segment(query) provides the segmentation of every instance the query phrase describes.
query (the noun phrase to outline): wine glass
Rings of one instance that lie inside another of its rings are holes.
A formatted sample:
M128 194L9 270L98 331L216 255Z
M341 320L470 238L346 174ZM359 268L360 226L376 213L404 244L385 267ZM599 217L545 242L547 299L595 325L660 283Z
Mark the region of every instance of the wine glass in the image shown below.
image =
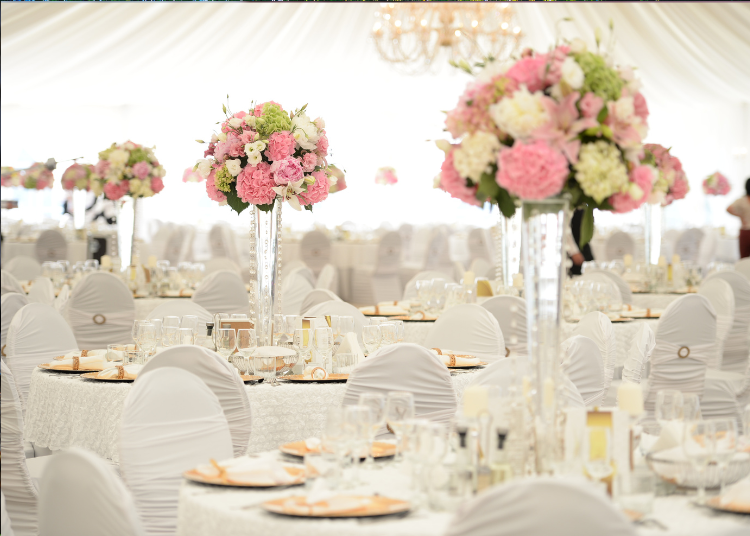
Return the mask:
M136 345L138 344L138 337L141 323L142 324L148 324L149 322L145 320L135 320L133 323L131 330L131 336L133 340Z
M284 333L289 341L293 341L294 335L296 329L301 328L302 324L301 322L302 318L300 315L286 315L285 320L285 326Z
M720 484L720 491L719 496L724 496L726 474L728 465L736 453L738 445L738 433L736 419L714 419L710 421L713 426L715 445L714 455L713 459L717 464L719 472Z
M313 347L313 337L310 329L295 329L294 331L293 346L305 363L310 362L311 358L311 351Z
M385 424L386 397L382 393L368 392L360 394L358 401L358 406L365 406L369 407L372 413L373 417L369 431L368 442L369 447L366 462L366 467L371 468L375 468L373 453L373 443L378 432Z
M397 342L398 333L397 326L390 322L380 324L381 337L383 346L394 344Z
M177 329L177 336L178 344L183 345L193 345L195 340L195 333L193 327L183 328L182 327Z
M223 357L228 359L230 355L234 352L236 345L236 333L234 329L230 328L221 328L215 331L217 334L216 339L217 353Z
M354 318L351 316L339 316L340 331L342 336L346 337L346 334L355 332L355 327Z
M588 427L586 431L584 447L585 460L584 465L587 472L591 479L598 482L609 476L613 473L612 460L612 440L610 428L602 427Z
M257 339L255 329L249 328L251 329L238 329L236 335L236 347L240 354L246 358L249 358L253 353L257 345Z
M427 307L430 300L431 294L431 280L417 280L415 283L415 287L417 292L417 296L423 307Z
M156 326L151 323L141 323L138 327L138 332L137 336L138 338L137 343L139 347L144 353L146 357L151 356L155 351L157 344L157 337Z
M162 319L149 319L148 322L154 325L156 328L157 345L161 342L162 334L162 328L163 326Z
M163 327L167 327L171 326L176 327L180 327L180 323L181 321L180 317L176 316L166 316L164 317L163 318Z
M401 451L403 447L403 443L404 421L414 418L414 398L412 393L401 391L392 391L388 393L386 403L386 421L389 429L396 437L397 448L394 463L399 463L402 459Z
M431 279L431 286L430 284L431 291L430 293L431 297L432 307L438 314L442 311L445 305L447 296L447 280L440 278Z
M162 345L165 347L170 347L179 344L178 340L178 333L179 327L175 326L164 326L162 329Z
M358 470L361 458L368 456L368 451L370 431L374 421L374 417L370 407L357 405L353 405L344 407L344 424L350 444L349 449L352 458L352 462L355 470L352 476L352 484L362 483L359 480Z
M396 338L399 343L403 342L405 335L405 323L401 320L394 320L390 322L396 326L397 334Z
M181 319L180 328L187 328L193 330L197 325L199 320L197 316L191 315L184 315Z
M701 420L686 423L683 436L683 451L686 457L691 463L698 474L699 480L696 502L701 505L705 503L705 475L707 466L714 454L714 436L712 422Z
M676 390L659 390L657 394L655 406L655 417L657 421L663 427L670 422L682 420L683 416L683 396L681 392Z
M273 317L273 345L277 347L280 340L284 335L285 327L285 320L284 315L280 314L275 314Z
M382 336L380 326L364 326L362 335L363 339L368 355L368 356L380 347Z
M336 315L330 315L330 327L332 331L334 339L335 341L341 334L341 329L340 316Z
M333 347L334 342L332 329L327 327L323 327L314 329L314 346L317 352L320 353L323 359L324 363L328 364L331 359L329 355Z
M699 396L695 394L682 394L683 399L682 420L687 421L693 421L702 420L702 415Z

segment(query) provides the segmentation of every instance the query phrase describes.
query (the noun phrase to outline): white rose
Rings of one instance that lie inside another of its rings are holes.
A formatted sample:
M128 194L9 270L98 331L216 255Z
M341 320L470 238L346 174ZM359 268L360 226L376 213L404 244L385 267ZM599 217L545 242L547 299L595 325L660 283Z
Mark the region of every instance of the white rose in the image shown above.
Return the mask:
M471 179L474 183L478 183L482 175L496 159L501 144L495 134L479 131L465 137L462 142L460 147L454 151L454 166L461 176Z
M197 171L202 177L207 178L210 174L212 170L212 161L208 159L201 159L197 161L198 166Z
M129 152L121 149L116 149L110 152L108 160L114 166L124 166L128 160L129 156Z
M579 54L585 52L587 48L586 42L579 38L574 38L570 44L570 51L574 54Z
M574 58L569 56L562 62L561 69L562 80L566 82L572 89L579 89L583 86L584 80L584 72Z
M295 116L292 120L292 124L294 131L294 137L300 147L307 150L315 150L319 138L319 134L316 127L303 112Z
M254 151L249 154L248 155L248 165L254 166L258 164L262 161L262 156L259 151Z
M255 142L251 143L252 151L258 152L262 152L266 148L266 144L263 141L259 140Z
M523 84L520 89L515 92L512 98L505 98L498 103L490 106L490 115L498 127L516 139L524 139L530 137L533 131L545 124L549 119L548 112L542 104L543 93L539 90L532 95Z
M634 106L634 101L632 97L622 97L614 103L614 114L618 121L625 122L630 122L635 113Z
M129 141L123 144L123 148L129 151L131 151L136 148L134 143L133 143Z
M252 128L255 128L256 121L256 117L251 114L249 114L243 117L246 124Z
M240 128L243 122L244 122L242 118L232 117L228 122L228 123L231 127L235 129Z
M220 142L226 141L227 137L227 134L223 132L219 132L217 135L217 137L218 141L222 141Z
M476 78L476 82L482 85L489 83L496 75L503 74L508 70L512 63L497 61L497 60L488 63L482 71L477 74Z
M219 140L218 136L214 133L211 138L211 143L217 143Z
M241 162L239 159L228 159L226 162L226 166L229 173L234 177L238 176L242 169Z
M320 117L319 117L314 120L314 124L316 125L318 129L324 129L325 127L325 121Z

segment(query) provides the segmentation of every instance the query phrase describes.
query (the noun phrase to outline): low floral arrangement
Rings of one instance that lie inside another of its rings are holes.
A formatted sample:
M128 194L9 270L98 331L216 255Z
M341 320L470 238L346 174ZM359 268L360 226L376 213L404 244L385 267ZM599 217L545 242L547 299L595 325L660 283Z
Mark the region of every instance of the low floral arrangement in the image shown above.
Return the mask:
M206 179L202 175L191 167L184 170L182 181L185 183L192 182L202 182Z
M684 199L690 189L689 183L680 160L670 153L671 149L658 144L646 144L644 148L645 152L642 162L646 165L653 166L658 172L649 197L649 203L666 206L677 200Z
M731 185L726 177L721 173L717 171L705 179L702 184L703 190L705 194L710 195L723 196L728 194L731 190Z
M163 178L166 172L157 159L152 148L144 147L131 141L120 144L112 144L111 147L99 153L99 162L94 166L94 171L98 177L99 186L97 190L101 189L108 200L117 200L128 194L132 198L144 197L150 197L162 191L164 187Z
M398 183L398 177L396 176L395 169L391 167L382 167L377 170L375 181L376 184L387 185L392 185Z
M3 166L0 170L0 184L4 187L17 187L21 185L21 176L20 172L16 170L12 167L7 166Z
M89 164L82 164L74 163L65 170L62 175L61 182L63 190L70 191L75 189L82 190L90 190L93 183L97 177L94 171L94 166Z
M34 189L39 190L52 188L54 181L54 177L52 171L43 163L37 162L27 169L21 171L20 174L21 175L20 180L22 186L27 189Z
M271 101L252 106L249 112L241 111L234 114L223 106L226 117L218 133L214 133L202 159L198 161L195 168L205 178L208 197L222 205L227 204L239 214L251 204L264 211L272 210L275 200L285 201L296 210L312 210L313 205L325 200L337 184L339 170L334 171L327 161L328 143L323 118L310 120L305 112L307 105L292 112L286 112L279 103Z
M467 203L480 206L487 202L496 203L507 218L515 213L517 200L538 200L568 194L573 207L587 207L583 218L581 238L584 244L593 237L593 209L629 211L646 201L653 179L653 169L640 163L644 155L642 141L648 130L648 106L631 68L612 66L607 54L601 51L597 37L597 52L589 51L585 42L579 39L555 47L543 54L526 49L517 61L476 64L482 69L468 86L455 108L446 114L446 129L457 142L439 141L438 145L446 154L436 186ZM471 74L473 69L465 63L458 65Z

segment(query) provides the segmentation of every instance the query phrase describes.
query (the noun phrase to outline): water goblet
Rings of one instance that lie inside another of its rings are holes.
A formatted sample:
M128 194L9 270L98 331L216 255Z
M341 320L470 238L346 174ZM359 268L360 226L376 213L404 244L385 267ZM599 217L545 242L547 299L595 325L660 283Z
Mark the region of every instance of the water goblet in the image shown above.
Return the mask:
M374 326L364 326L362 335L363 339L367 352L368 357L373 352L379 348L381 343L382 337L380 326Z
M391 345L396 343L398 339L398 329L396 325L390 322L380 324L381 337L383 346Z
M234 352L236 345L236 333L234 329L230 328L221 328L216 331L216 339L217 353L227 359Z
M386 401L386 420L388 428L393 432L396 437L397 448L393 463L398 463L402 461L403 457L401 453L403 446L403 437L405 428L405 421L414 417L414 398L412 393L403 391L392 391L388 393Z
M178 344L183 345L193 345L195 341L195 335L194 330L191 326L190 328L177 328L177 334Z
M178 331L180 328L176 326L164 326L162 329L162 346L166 348L179 344Z
M686 423L683 434L683 452L698 474L699 480L696 502L701 505L705 503L705 476L707 465L714 455L714 441L715 437L712 422L701 420Z
M236 335L236 347L239 353L248 359L252 355L257 346L257 338L255 330L251 328L249 329L238 329Z

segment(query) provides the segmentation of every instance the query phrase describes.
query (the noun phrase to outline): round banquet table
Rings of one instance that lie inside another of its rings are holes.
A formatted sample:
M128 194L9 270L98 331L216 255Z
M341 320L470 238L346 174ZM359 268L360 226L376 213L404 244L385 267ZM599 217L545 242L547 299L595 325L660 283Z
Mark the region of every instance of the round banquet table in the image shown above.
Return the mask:
M26 256L36 259L36 241L26 241L4 240L2 248L2 261L4 265L16 256ZM88 259L87 250L87 241L76 240L67 242L67 260L74 264L77 262L83 262Z
M118 462L119 424L124 402L132 387L132 382L109 382L83 379L77 374L48 371L36 368L32 374L25 418L25 437L37 445L55 450L76 446L91 450L103 458ZM341 405L346 389L346 383L325 383L305 384L280 382L284 384L276 387L262 383L244 385L252 410L252 428L248 452L253 453L274 449L282 444L322 435L329 407ZM458 371L452 373L453 384L460 402L465 388L479 369L470 372Z
M268 513L259 506L264 501L306 493L303 486L277 490L271 489L226 488L192 483L185 481L180 489L177 535L182 536L202 536L206 534L221 534L225 536L276 536L280 534L287 536L380 536L386 534L390 536L432 536L444 533L453 515L447 512L433 512L423 507L403 517L395 516L364 519L310 519L289 517ZM744 526L750 531L750 518L739 514L723 513L690 505L688 495L672 495L655 498L652 517L668 528L664 530L651 526L637 526L637 533L643 535L702 536L740 529ZM408 470L396 469L385 464L384 469L375 471L362 470L359 475L365 484L351 490L346 490L347 494L378 494L397 499L410 500ZM279 453L264 453L264 456L280 457Z
M632 293L632 305L637 308L664 309L675 300L685 295L686 294L668 293L670 294L648 293Z

